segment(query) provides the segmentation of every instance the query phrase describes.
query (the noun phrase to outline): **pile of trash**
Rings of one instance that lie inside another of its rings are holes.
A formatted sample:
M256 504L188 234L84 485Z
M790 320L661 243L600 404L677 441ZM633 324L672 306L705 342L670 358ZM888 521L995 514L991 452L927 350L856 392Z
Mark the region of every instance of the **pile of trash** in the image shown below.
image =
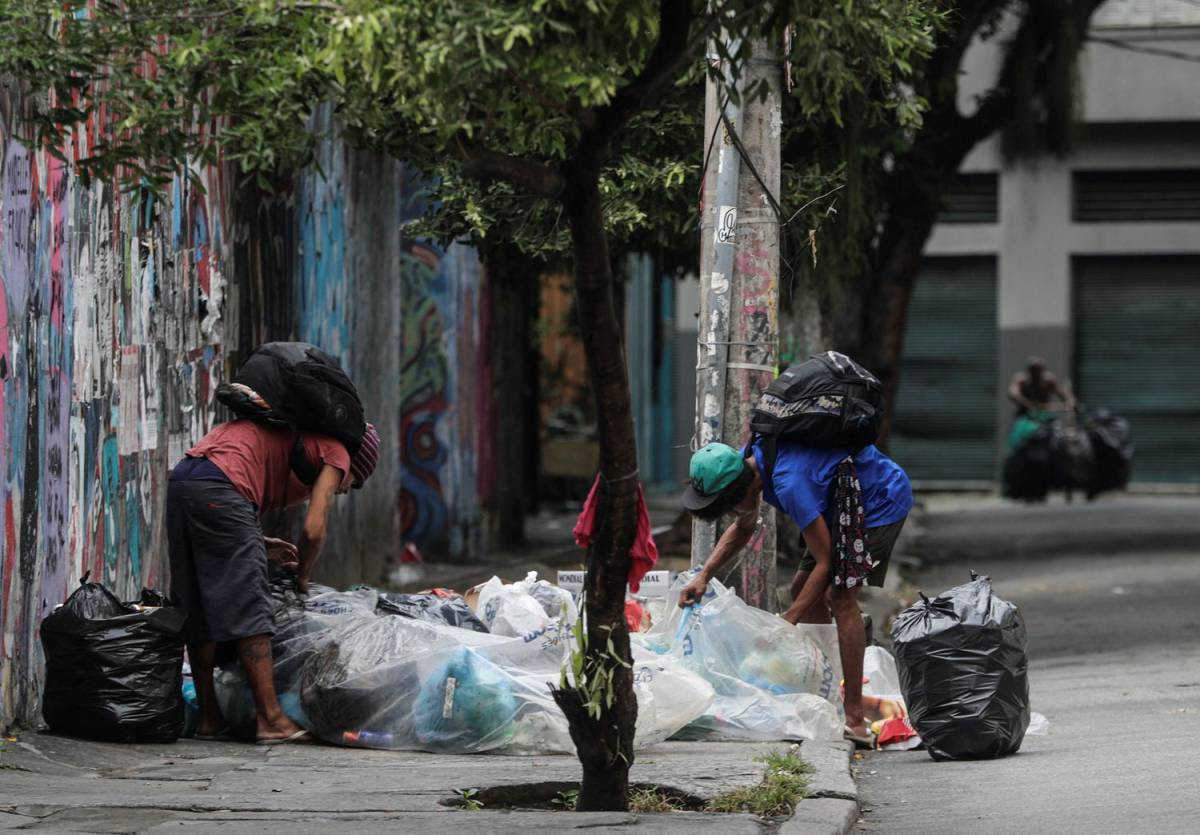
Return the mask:
M531 574L523 581L505 585L497 577L461 596L441 589L419 595L398 595L361 587L344 592L316 586L304 597L282 584L274 585L277 632L272 641L276 686L283 711L324 741L340 745L453 753L533 754L574 751L566 719L551 697L573 644L572 626L580 614L574 595ZM717 582L702 602L685 610L672 605L684 576L661 604L657 620L644 613L639 625L657 621L648 632L631 634L634 688L638 704L635 748L643 748L669 738L766 740L841 739L840 670L834 626L796 626L748 605ZM217 673L216 689L222 712L237 733L252 734L255 717L253 701L243 673L235 664Z
M842 677L835 625L793 625L779 617L749 605L718 581L711 581L702 601L683 609L670 605L694 574L681 574L667 597L666 616L645 633L631 635L633 643L700 676L715 690L713 705L679 732L678 738L757 740L804 739L841 740L844 722L839 685Z
M551 697L571 645L576 606L571 594L531 575L524 581L505 586L496 578L476 590L473 611L462 598L445 593L413 596L382 594L366 587L343 592L316 587L304 598L281 586L275 586L277 632L272 642L277 690L284 712L325 741L341 745L454 753L494 752L524 754L574 751L566 719ZM715 696L707 681L674 661L636 647L633 652L635 693L639 703L635 747L660 743L706 713ZM247 733L254 723L254 705L242 671L232 667L217 673L217 695L223 713L236 731Z

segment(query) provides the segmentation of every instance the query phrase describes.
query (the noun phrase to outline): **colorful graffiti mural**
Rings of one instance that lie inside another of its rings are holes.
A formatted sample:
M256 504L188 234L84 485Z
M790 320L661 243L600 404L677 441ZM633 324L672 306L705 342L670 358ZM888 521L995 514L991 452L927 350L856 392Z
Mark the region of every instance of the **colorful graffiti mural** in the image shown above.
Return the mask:
M365 489L338 500L318 574L335 585L380 580L407 540L419 543L427 556L467 557L480 547L478 446L491 440L478 419L480 402L487 394L480 297L484 280L475 253L461 245L444 250L401 239L403 223L423 207L423 190L397 162L328 141L319 148L321 172L303 172L277 194L234 188L222 167L193 170L202 190L182 176L160 197L127 193L101 182L84 187L69 165L17 141L19 102L0 100L0 539L0 729L18 721L37 722L42 661L37 626L86 571L124 597L134 597L142 585L167 586L163 503L169 466L222 417L213 396L216 387L255 345L274 338L312 341L337 354L359 385L369 417L395 445ZM263 524L294 536L296 517L284 515ZM317 130L329 134L333 116L322 111ZM71 154L87 153L82 138Z
M215 417L210 394L222 372L224 189L219 170L196 171L205 186L203 194L181 177L164 201L123 193L103 182L84 188L70 167L43 150L32 151L15 139L20 102L0 100L0 343L0 478L3 484L3 533L0 543L0 723L34 716L41 662L36 633L41 617L66 597L77 578L88 572L120 594L134 596L140 586L162 583L164 537L159 506L168 460L210 427Z

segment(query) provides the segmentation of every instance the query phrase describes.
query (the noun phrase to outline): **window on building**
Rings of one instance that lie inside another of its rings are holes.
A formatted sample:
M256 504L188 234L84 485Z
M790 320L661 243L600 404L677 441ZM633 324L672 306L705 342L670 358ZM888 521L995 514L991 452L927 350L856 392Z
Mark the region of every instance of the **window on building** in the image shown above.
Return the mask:
M944 196L943 208L937 220L941 223L997 223L998 200L997 177L996 173L971 173L958 175L952 183Z
M1079 171L1073 173L1073 220L1080 223L1164 221L1200 221L1200 169L1165 170Z

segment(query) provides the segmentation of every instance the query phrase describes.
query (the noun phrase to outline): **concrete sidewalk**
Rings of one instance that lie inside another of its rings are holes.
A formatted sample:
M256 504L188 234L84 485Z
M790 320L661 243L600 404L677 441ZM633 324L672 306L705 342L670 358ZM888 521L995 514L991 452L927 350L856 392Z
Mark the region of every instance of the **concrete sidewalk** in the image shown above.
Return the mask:
M585 828L620 832L632 827L647 833L760 832L764 827L751 815L686 812L645 814L478 810L466 811L442 804L464 789L579 780L579 765L572 756L458 756L300 745L267 748L237 743L183 740L171 745L124 745L100 743L29 732L5 744L0 759L0 829L98 833L158 833L184 830L229 833L305 833L398 831L515 833ZM639 753L631 775L632 782L665 785L704 799L761 781L764 767L753 758L772 750L786 750L786 743L731 743L667 742ZM805 742L800 754L816 767L810 795L778 830L792 835L845 833L858 817L857 793L849 771L849 744Z

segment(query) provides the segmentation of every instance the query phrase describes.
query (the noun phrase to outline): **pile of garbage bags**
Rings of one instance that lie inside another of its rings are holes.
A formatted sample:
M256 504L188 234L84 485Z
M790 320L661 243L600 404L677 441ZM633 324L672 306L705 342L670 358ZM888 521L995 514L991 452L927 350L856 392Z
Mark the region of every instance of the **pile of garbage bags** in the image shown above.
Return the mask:
M718 581L711 581L702 601L683 609L671 605L665 615L650 631L630 636L635 644L679 665L706 681L716 694L711 706L678 733L678 738L757 740L804 739L842 739L844 720L840 692L841 671L836 632L834 625L792 625L779 617L749 605ZM674 601L693 574L681 574L666 600Z
M1072 416L1064 420L1051 413L1040 413L1018 416L1015 420L1009 438L1010 451L1004 466L1004 494L1010 498L1032 501L1042 501L1051 489L1082 490L1089 499L1105 491L1125 488L1130 476L1134 447L1129 424L1124 418L1099 409L1081 421Z
M363 588L342 592L316 588L306 599L277 587L277 632L273 639L276 686L284 712L326 742L366 747L456 753L495 752L521 754L574 751L566 719L551 697L572 641L570 627L575 605L569 594L533 577L508 587L496 580L481 589L474 613L487 631L450 623L463 618L461 597L449 606L419 606L395 615L396 598ZM715 696L711 685L676 661L634 648L634 686L639 705L635 747L643 747L664 740L707 712ZM244 733L254 721L253 703L242 672L233 667L217 674L217 696L226 719Z
M158 592L145 589L137 602L122 602L100 584L88 582L85 574L78 589L41 622L40 634L46 659L46 682L43 697L43 716L50 728L58 733L112 742L172 742L182 734L185 719L182 681L184 611L174 607Z
M341 745L440 752L526 754L574 751L566 719L550 696L571 650L578 607L571 593L531 575L510 585L495 578L461 597L445 592L417 595L382 594L365 586L345 592L314 586L308 596L299 596L284 585L274 586L277 632L272 641L276 686L283 711L324 741ZM717 582L698 605L683 610L670 604L687 578L682 577L650 632L631 634L634 688L638 704L636 749L672 738L765 740L841 738L840 666L835 626L796 626L747 604ZM217 699L236 733L253 734L254 705L243 673L235 665L216 674Z

